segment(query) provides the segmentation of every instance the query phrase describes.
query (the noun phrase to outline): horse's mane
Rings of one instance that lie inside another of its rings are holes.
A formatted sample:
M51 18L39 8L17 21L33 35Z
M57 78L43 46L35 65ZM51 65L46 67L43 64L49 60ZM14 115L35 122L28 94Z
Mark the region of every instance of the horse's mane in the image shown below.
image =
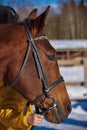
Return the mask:
M19 17L17 13L12 7L8 6L0 5L0 23L10 23L17 22Z

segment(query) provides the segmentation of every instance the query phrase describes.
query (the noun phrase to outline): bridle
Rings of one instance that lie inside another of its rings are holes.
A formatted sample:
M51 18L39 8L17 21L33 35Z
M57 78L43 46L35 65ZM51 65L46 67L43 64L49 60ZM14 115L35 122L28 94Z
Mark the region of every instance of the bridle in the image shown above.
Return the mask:
M34 101L30 102L27 103L24 111L24 113L25 115L28 109L29 104L33 104L36 105L39 100L40 102L40 100L44 95L46 99L45 98L44 105L44 110L39 111L39 110L38 108L38 112L43 114L50 110L54 111L55 114L58 121L59 119L61 120L63 117L64 119L64 115L62 109L62 108L58 102L56 102L55 98L49 94L49 91L53 89L53 88L57 86L62 82L64 81L63 77L61 75L59 79L58 79L49 86L48 85L47 79L46 76L41 59L39 55L37 47L34 41L37 40L49 39L45 36L40 36L33 39L30 32L29 27L28 27L26 19L23 22L24 27L27 35L27 39L28 47L26 51L24 59L20 69L16 77L11 83L6 85L6 87L13 87L17 82L20 77L20 76L23 71L29 56L30 50L32 47L32 50L36 64L40 80L42 81L43 87L43 91ZM53 100L52 101L52 103L48 106L46 106L46 101L49 99ZM60 119L60 116L62 118ZM60 111L59 113L57 112Z

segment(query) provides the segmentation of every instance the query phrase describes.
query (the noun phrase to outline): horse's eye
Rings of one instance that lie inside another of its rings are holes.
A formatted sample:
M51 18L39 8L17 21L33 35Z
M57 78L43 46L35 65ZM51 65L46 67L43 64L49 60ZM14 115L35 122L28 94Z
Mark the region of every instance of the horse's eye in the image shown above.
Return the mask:
M53 61L57 60L56 59L55 55L47 55L48 60Z

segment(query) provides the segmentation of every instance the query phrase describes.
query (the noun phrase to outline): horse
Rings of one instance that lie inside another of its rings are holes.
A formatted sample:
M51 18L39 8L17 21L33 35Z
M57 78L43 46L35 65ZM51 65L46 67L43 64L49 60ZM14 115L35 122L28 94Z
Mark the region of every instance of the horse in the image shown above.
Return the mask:
M1 24L0 25L0 81L2 81L5 85L5 87L9 89L10 87L19 93L28 101L25 108L27 108L29 104L34 104L36 109L38 113L40 113L44 115L46 120L53 123L59 123L63 121L67 118L71 111L71 102L69 98L64 80L60 73L59 68L57 61L56 51L51 45L48 38L47 37L44 32L43 28L44 28L46 24L46 20L50 7L49 5L38 17L37 14L37 9L32 10L32 11L27 18L20 22L15 23ZM26 109L24 111L25 115L26 113Z
M0 5L0 23L10 23L18 21L19 16L18 15L17 13L12 7L8 6Z

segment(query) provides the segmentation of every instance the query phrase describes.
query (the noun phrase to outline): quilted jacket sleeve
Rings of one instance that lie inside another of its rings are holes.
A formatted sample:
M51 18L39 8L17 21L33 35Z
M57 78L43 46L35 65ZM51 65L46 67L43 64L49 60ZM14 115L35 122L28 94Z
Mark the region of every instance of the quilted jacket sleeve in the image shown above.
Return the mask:
M30 130L31 126L28 124L27 123L27 117L31 114L33 113L32 107L31 105L29 106L27 114L24 117L24 109L27 102L27 100L14 90L11 88L0 87L0 130L18 130L16 129L21 130Z

